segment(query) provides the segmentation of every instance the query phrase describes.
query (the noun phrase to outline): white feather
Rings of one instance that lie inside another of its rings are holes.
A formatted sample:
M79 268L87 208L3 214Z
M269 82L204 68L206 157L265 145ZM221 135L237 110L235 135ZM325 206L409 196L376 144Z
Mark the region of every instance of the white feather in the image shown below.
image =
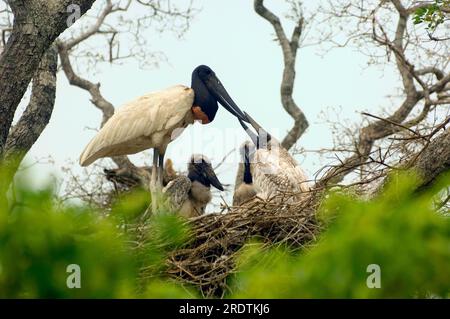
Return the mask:
M191 110L194 99L194 91L189 87L178 85L166 89L161 91L147 94L135 100L124 105L109 119L98 133L87 146L80 157L80 164L85 167L98 159L104 157L117 156L129 154L134 154L150 148L157 148L164 153L167 146L173 138L172 134L175 129L179 128L183 128L193 123L194 119Z
M291 198L298 199L304 192L308 192L310 188L307 179L306 175L297 163L287 151L274 141L268 149L258 149L255 153L253 162L251 163L253 182L257 192L257 196L264 199L268 199L281 194L291 193L297 194Z

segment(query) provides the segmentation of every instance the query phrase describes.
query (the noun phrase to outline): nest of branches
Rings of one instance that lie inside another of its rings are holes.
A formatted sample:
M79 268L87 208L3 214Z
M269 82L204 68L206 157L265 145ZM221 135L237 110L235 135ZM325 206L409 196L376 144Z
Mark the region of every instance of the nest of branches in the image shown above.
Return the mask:
M304 195L300 201L292 202L293 194L280 196L267 200L256 198L239 207L229 208L229 212L218 214L208 214L188 221L193 234L193 240L184 247L171 253L167 261L168 265L167 271L170 276L180 282L195 286L200 290L204 297L223 297L228 290L227 279L235 272L236 258L239 251L249 240L256 239L268 246L284 244L294 249L300 248L315 238L319 227L315 218L315 213L317 209L319 193L312 192Z

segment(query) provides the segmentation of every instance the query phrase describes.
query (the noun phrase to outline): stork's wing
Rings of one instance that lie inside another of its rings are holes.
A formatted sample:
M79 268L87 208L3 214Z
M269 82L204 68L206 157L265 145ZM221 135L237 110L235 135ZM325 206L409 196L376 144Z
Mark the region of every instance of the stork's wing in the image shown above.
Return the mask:
M80 158L80 164L85 167L98 159L104 157L132 154L154 147L159 147L158 143L162 143L164 136L170 133L182 123L192 106L194 98L194 94L193 90L187 87L179 85L157 92L148 94L126 104L117 111L105 124L102 128L87 146L82 154Z
M174 211L179 211L184 203L188 198L191 187L191 182L189 178L185 176L181 176L169 182L167 186L163 188L163 192L168 200L171 207Z
M258 196L267 199L280 194L296 194L295 198L298 198L302 193L310 191L306 175L297 163L285 149L281 147L277 148L273 148L269 150L265 149L256 150L254 163L252 163L252 169L254 186L258 189Z

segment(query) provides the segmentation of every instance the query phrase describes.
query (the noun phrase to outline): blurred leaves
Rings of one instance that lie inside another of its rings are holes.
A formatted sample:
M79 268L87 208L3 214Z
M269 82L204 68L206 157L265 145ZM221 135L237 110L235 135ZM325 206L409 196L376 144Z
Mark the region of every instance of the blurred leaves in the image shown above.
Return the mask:
M329 197L321 212L321 216L328 226L317 243L309 251L298 254L294 254L284 249L263 250L257 245L251 245L242 256L240 272L233 281L235 292L231 297L244 298L404 298L431 296L449 297L450 288L450 220L433 210L433 197L443 187L448 187L449 180L442 181L433 189L421 195L410 191L416 180L408 176L394 178L385 192L380 198L369 201L359 200L353 196L335 193ZM367 277L371 274L366 268L373 263L381 267L381 289L369 289L366 284Z
M170 295L174 297L192 297L193 293L182 287L166 281L158 273L142 287L139 274L143 261L136 249L132 249L128 232L124 231L123 221L136 218L148 202L148 196L144 197L142 193L133 194L121 199L109 217L81 206L61 206L55 204L53 190L33 191L28 188L25 179L19 181L14 189L10 207L3 206L0 212L0 298L113 298L166 297ZM172 216L162 216L148 222L150 231L154 232L145 249L145 263L152 259L162 266L165 257L164 253L186 241L184 225ZM71 273L66 271L68 265L79 265L81 269L81 289L69 289L65 283Z
M116 221L122 230L126 233L131 244L130 246L141 268L143 279L152 278L162 273L165 269L165 262L170 252L186 244L190 240L191 236L184 219L173 213L169 210L164 200L160 199L158 205L159 214L155 215L150 214L147 209L151 203L148 192L137 189L136 191L122 195L116 202L111 211L111 218Z
M30 298L41 297L48 298L87 297L127 297L132 293L133 263L117 233L115 226L107 220L101 220L95 217L93 213L79 208L69 208L59 211L53 209L53 198L52 191L32 192L23 187L16 190L17 201L9 212L2 211L2 223L0 227L0 297L26 297ZM82 277L82 289L68 289L66 282L68 274L65 269L71 264L76 264L81 267Z

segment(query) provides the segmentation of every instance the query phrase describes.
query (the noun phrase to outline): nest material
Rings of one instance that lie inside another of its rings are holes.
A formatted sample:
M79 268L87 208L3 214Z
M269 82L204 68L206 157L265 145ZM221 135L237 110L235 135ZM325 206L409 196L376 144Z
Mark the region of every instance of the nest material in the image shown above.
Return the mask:
M227 285L227 278L235 272L235 263L238 252L250 239L255 238L262 242L267 246L284 243L295 249L300 248L315 238L318 228L315 215L317 209L319 193L305 193L303 199L294 203L289 203L289 198L293 198L294 194L281 196L267 201L256 198L239 207L230 208L230 212L223 214L212 214L204 215L188 221L194 236L192 241L183 248L172 253L167 260L169 276L181 282L196 286L202 293L204 297L222 297L229 289Z
M144 187L145 189L149 185L152 173L152 166L137 167L131 166L133 167L124 167L113 169L104 169L104 173L107 180L113 183L116 193L126 193L131 191L139 187ZM163 186L165 186L171 181L178 177L179 173L174 170L172 159L167 159L164 165L163 178Z

